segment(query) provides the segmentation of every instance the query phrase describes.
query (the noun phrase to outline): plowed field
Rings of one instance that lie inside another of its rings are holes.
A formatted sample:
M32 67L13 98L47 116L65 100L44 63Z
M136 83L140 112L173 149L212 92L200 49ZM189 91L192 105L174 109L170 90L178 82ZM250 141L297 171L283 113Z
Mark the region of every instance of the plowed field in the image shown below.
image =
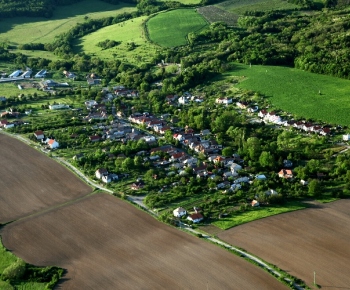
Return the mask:
M68 170L53 160L27 145L13 138L0 134L0 223L6 223L42 210L83 196L91 192L91 188L81 181L73 174Z
M312 208L270 217L235 227L218 235L221 239L231 244L241 247L265 260L278 266L289 273L304 280L310 287L313 283L313 276L316 271L316 283L324 289L350 289L350 220L350 200L341 200L328 204L316 205Z
M110 195L100 194L85 198L65 206L9 224L0 231L5 246L26 261L36 265L56 265L68 269L68 271L58 289L112 289L260 289L288 289L274 278L259 268L232 254L223 249L161 223L142 211Z

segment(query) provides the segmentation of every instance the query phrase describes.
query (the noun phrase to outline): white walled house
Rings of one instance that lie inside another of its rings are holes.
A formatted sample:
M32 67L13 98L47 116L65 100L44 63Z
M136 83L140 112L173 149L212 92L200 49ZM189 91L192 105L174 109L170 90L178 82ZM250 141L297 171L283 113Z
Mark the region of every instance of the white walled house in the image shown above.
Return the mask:
M103 176L108 175L108 170L104 168L100 168L96 170L95 174L96 178L101 179Z
M347 135L343 135L343 141L349 141L350 139L350 134L345 134Z
M191 215L190 215L186 218L189 220L193 222L193 223L197 223L203 220L204 218L202 214L200 213L196 213Z
M187 212L184 208L180 207L178 209L177 207L174 211L173 209L173 215L176 217L181 217L187 214Z

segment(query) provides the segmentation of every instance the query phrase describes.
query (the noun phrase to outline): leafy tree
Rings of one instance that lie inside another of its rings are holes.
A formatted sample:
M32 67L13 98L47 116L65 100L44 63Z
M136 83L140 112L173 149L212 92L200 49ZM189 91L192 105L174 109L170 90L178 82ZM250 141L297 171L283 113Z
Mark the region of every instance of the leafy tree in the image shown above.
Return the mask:
M223 156L227 157L231 157L233 154L233 149L230 147L225 147L222 151Z
M318 197L320 196L322 192L321 190L321 186L318 180L314 179L311 181L310 181L308 189L308 192L311 196Z
M263 167L273 167L274 165L274 159L273 155L269 152L263 151L260 156L259 159L260 165Z
M122 163L122 169L127 171L132 169L134 165L134 161L129 157L127 157Z

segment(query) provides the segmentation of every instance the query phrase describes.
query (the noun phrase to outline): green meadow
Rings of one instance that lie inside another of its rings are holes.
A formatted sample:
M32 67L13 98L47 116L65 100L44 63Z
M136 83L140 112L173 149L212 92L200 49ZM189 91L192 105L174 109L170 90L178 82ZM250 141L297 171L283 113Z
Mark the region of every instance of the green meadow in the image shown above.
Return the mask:
M219 220L212 223L214 225L224 230L228 229L232 227L236 226L253 221L263 218L279 214L306 208L307 206L306 204L299 202L291 202L285 205L280 205L270 206L265 208L261 207L254 208L251 210L246 211L232 214L232 217L223 218Z
M114 5L97 0L86 0L67 6L57 7L52 18L47 19L40 17L17 17L5 19L2 19L0 29L0 42L15 44L36 43L48 43L53 41L57 35L64 33L77 24L85 21L90 18L100 18L113 16L125 12L131 12L136 10L136 7L134 7L129 4L124 4Z
M349 116L350 104L349 100L350 92L350 80L343 79L311 73L296 69L286 67L251 65L235 64L235 68L223 76L228 79L234 76L240 76L241 81L237 86L242 89L251 90L261 93L268 98L270 104L275 108L284 110L298 117L315 119L334 124L350 125L350 114Z
M106 27L83 37L77 42L75 48L77 52L82 51L91 55L97 55L102 59L119 59L128 63L132 63L149 62L151 58L156 54L157 46L147 41L143 27L143 23L147 20L146 16L137 18L133 19L117 24ZM107 39L121 42L118 46L108 49L103 49L96 44L103 41ZM133 42L136 46L131 50L128 43Z
M188 44L187 35L192 32L197 32L205 28L208 24L206 20L194 9L178 9L162 13L160 13L153 17L148 20L146 25L149 33L150 40L162 46L167 47L174 47Z
M282 10L286 10L291 9L298 8L298 6L289 2L281 0L247 0L243 1L239 0L228 0L216 5L220 8L231 12L239 15L243 15L247 11L259 11Z

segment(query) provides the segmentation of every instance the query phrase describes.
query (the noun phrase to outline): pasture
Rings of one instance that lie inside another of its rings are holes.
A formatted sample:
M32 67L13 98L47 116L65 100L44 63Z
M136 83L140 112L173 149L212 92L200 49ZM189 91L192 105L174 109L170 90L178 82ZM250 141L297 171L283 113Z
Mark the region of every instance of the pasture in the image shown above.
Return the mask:
M57 7L52 18L16 17L12 18L2 19L0 29L0 42L15 44L33 43L49 43L53 41L57 35L67 32L67 31L78 23L86 21L90 18L93 19L113 16L125 12L131 12L137 9L129 4L114 5L97 0L85 0L80 2L72 4L68 6L63 6Z
M322 204L315 202L307 209L275 216L239 226L218 234L219 238L227 242L243 248L249 252L276 265L290 274L304 280L310 287L313 283L313 275L316 271L316 283L323 289L347 289L350 284L350 278L348 274L350 270L349 260L350 256L350 217L349 212L350 200L340 200L332 203Z
M224 289L255 289L258 284L260 289L289 289L269 274L252 264L220 248L201 239L182 232L158 221L144 212L112 196L104 194L97 194L54 210L7 225L0 232L5 246L15 254L26 261L36 265L44 265L55 264L68 270L60 287L64 289L165 289Z
M192 32L197 32L205 28L208 24L206 20L198 13L193 9L177 9L158 14L155 16L150 18L146 23L150 39L152 41L155 43L165 47L174 47L188 44L187 35Z
M75 50L78 52L82 51L91 55L98 55L99 58L104 59L120 59L122 62L140 64L140 62L148 62L152 59L156 52L157 46L147 41L144 31L143 24L146 20L148 18L145 16L133 19L117 24L106 27L85 36L78 40L75 45ZM119 45L109 49L103 49L96 44L107 39L112 40L122 43ZM129 43L133 42L136 46L131 50Z
M350 117L349 113L350 105L349 101L350 81L325 75L319 75L288 67L267 66L253 65L236 64L234 69L228 73L224 73L224 78L229 79L234 76L239 76L241 80L237 87L243 89L259 92L268 98L269 102L274 108L283 110L293 114L296 118L310 118L317 121L321 120L325 122L335 124L350 125Z
M246 1L238 0L228 0L215 5L220 8L228 11L238 15L243 15L247 11L262 11L283 10L287 10L297 8L300 6L281 0L244 0Z
M0 150L1 164L6 165L1 167L0 172L2 177L0 180L0 197L1 201L0 206L0 223L6 223L47 209L78 198L87 195L93 190L79 179L67 169L38 151L23 143L13 138L0 134Z

